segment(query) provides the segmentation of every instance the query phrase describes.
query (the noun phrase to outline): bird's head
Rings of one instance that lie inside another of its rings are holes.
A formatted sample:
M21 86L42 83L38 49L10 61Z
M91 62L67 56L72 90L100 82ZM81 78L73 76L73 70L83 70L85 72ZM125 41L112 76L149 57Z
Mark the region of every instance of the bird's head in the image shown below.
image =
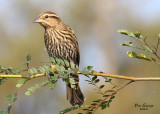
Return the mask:
M50 27L55 27L61 24L58 24L62 21L60 20L59 16L52 12L48 11L47 12L41 13L34 21L34 23L39 23L41 25L45 28Z

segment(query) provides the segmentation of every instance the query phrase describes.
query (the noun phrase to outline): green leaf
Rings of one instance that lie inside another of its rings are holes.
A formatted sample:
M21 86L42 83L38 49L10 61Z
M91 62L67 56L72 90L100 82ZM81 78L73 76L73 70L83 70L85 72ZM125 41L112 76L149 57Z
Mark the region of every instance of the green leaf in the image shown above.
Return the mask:
M92 81L93 81L98 78L96 77L98 76L93 76L95 77L92 77Z
M25 83L27 79L21 78L23 79L19 79L18 81L18 85L17 83L16 87L22 87L24 83Z
M34 92L31 91L28 91L24 94L26 95L30 95Z
M144 51L145 49L145 45L143 44L141 44L141 47Z
M76 80L73 78L69 78L69 82L72 84L76 84Z
M106 105L106 107L109 107L110 106L108 102Z
M17 101L17 98L13 98L13 102Z
M66 60L64 60L65 65L68 67L69 67L69 62Z
M143 54L139 55L141 56L137 56L137 58L142 59L149 61L152 61Z
M105 82L111 82L112 80L112 78L107 77L103 77L105 78Z
M70 83L72 88L75 88L76 86L75 87L76 81L75 79L70 77L69 79L69 83Z
M84 110L89 110L87 109L81 109Z
M65 66L64 60L60 59L58 60L60 60L60 64L64 66Z
M89 75L89 71L85 69L83 69L82 72L83 75Z
M57 64L60 64L60 59L59 58L55 58Z
M91 70L91 75L95 74L93 73L96 72L95 70Z
M26 58L28 59L26 60L30 62L31 60L31 56L28 54Z
M30 74L37 74L38 73L36 69L34 68L30 68L29 71Z
M86 108L84 107L88 108L90 106L88 105L75 105L77 106L73 106L69 108L63 109L65 110L60 111L60 114L64 114L74 110L77 109L82 108Z
M55 75L51 76L52 80L57 81L58 77L59 79L59 74L53 74Z
M101 108L102 110L106 108L108 106L105 104L101 106Z
M109 92L114 92L114 90L109 90L105 91L105 94Z
M135 37L134 33L132 32L131 32L127 35L130 37Z
M128 51L127 50L127 55L130 57L137 57L137 55L133 50L132 52Z
M98 103L92 103L91 105L93 106L97 104Z
M106 85L102 85L98 88L101 89Z
M117 87L118 86L114 86L114 87L111 88L113 89Z
M105 104L108 103L108 101L104 101L100 104L103 105Z
M77 64L76 67L74 71L75 75L79 70L79 68Z
M6 102L7 100L8 105L12 105L17 99L16 97L17 93L17 90L15 93L11 95L11 94L6 97Z
M50 58L51 61L54 65L56 62L55 58L51 57Z
M62 74L60 77L65 80L69 77L69 74Z
M103 96L108 97L110 95L105 95Z
M97 79L93 82L96 83L97 83L101 80Z
M120 44L123 46L126 46L133 47L133 43L130 41L126 41Z
M57 64L53 66L57 67L56 68L58 72L61 71L61 66L58 64Z
M146 50L151 53L153 52L146 44L145 46L145 50Z
M148 51L148 52L152 53L152 51L147 45L141 44L141 48L144 50Z
M111 96L110 100L111 99L114 99L115 97L116 96Z
M155 62L156 62L156 59L152 58L150 59Z
M6 77L2 77L1 79L0 77L0 85L6 81L8 79Z
M45 69L43 67L39 67L39 69L41 73L45 73Z
M90 71L93 67L94 66L87 66L87 69Z
M99 102L103 99L97 99L99 100L95 100L92 102Z
M139 39L142 39L143 38L140 32L134 32L135 37Z
M133 51L131 52L128 51L127 53L129 57L135 57L133 58L143 59L148 61L152 61L148 58L143 54L142 54L139 56L134 52Z
M128 31L126 30L118 30L116 31L122 34L127 35L128 35Z
M50 72L50 67L46 65L44 65L43 68L47 74L48 73Z
M90 80L86 80L84 81L91 82Z
M71 60L70 64L71 68L73 68L74 70L75 66L75 65Z
M61 71L65 71L65 67L64 66L60 66Z
M6 100L9 105L13 104L12 97L12 95L8 95L6 98Z
M60 114L64 114L76 109L80 108L80 106L72 106L72 107L64 109L65 110L60 111Z
M42 87L43 87L49 83L49 81L47 80L44 81L38 84L35 84L35 86L28 88L26 93L24 94L29 95L30 95L36 90Z
M54 84L51 80L50 82L48 82L50 90L51 88L52 90L55 86L55 82Z

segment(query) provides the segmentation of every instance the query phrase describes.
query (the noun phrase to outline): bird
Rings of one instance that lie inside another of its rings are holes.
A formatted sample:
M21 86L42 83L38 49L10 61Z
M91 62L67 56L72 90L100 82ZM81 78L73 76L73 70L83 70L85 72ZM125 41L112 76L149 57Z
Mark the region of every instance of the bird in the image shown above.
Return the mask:
M34 23L39 23L44 29L45 30L44 37L45 46L48 52L50 58L51 57L56 57L60 59L70 61L68 62L73 62L74 64L79 66L80 60L80 55L78 42L76 37L71 27L63 23L60 18L56 13L49 11L47 11L40 14L39 15L34 21ZM79 78L78 74L72 74L72 75L76 81L76 88L72 88L71 85L72 84L66 84L67 101L73 106L78 105L82 105L84 102L84 96L80 88L79 83Z

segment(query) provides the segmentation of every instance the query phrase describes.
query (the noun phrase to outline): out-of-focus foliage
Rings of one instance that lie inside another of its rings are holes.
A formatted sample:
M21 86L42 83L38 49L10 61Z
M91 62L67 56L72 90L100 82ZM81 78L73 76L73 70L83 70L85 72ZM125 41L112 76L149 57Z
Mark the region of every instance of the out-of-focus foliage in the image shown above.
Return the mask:
M140 43L141 44L140 47L138 47L134 46L132 42L130 41L126 41L120 44L123 46L126 46L134 48L141 50L146 51L154 55L157 59L157 60L155 58L151 57L152 58L147 58L146 55L143 54L137 55L137 53L133 51L132 52L128 51L127 50L127 54L130 58L131 57L139 59L142 59L148 61L154 62L158 64L160 64L155 61L159 60L160 60L160 55L159 57L158 52L160 41L160 37L156 35L155 38L157 39L157 43L156 45L151 47L146 41L147 39L147 37L143 37L140 32L136 32L132 33L134 32L129 32L126 30L118 30L119 33L120 31L120 33L128 36L134 39L134 40L138 40ZM154 46L154 50L153 48Z

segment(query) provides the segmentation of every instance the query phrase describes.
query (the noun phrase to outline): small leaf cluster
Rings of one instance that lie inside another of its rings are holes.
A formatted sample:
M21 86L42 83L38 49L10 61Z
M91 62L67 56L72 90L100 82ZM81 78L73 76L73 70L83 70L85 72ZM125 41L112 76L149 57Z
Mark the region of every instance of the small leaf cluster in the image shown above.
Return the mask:
M156 62L157 61L153 58L150 59L146 57L147 56L143 54L137 55L137 53L133 51L132 52L128 51L127 50L127 54L130 58L131 57L139 59L142 59L148 61L152 61Z
M109 95L115 91L113 90L116 86L114 84L114 87L112 89L106 90L107 87L105 87L106 85L104 83L100 85L99 86L100 78L99 80L97 76L92 76L92 77L88 75L94 75L94 71L95 73L96 71L91 69L93 69L93 66L88 66L82 69L84 70L80 71L81 73L82 74L86 76L88 78L84 81L88 81L87 82L95 87L95 91L103 97L100 99L95 100L89 105L84 104L79 106L73 106L69 108L63 109L65 110L60 111L60 114L68 113L68 112L78 109L83 109L81 110L86 111L86 114L90 114L94 113L95 110L99 108L102 110L105 109L110 106L110 104L115 97L114 95L110 96ZM112 79L113 78L104 77L104 82L107 83L111 83ZM104 99L107 97L109 97L109 100ZM79 112L78 114L83 114ZM99 72L102 73L104 72Z
M13 67L0 66L0 73L8 75L14 75L20 73L24 71L27 71L27 69L22 70L16 69L11 68ZM28 68L29 65L31 60L31 56L28 54L26 58L27 59L26 62L22 63L23 65L27 65ZM6 78L0 78L0 85L6 81L8 79Z
M8 79L6 77L2 77L1 79L0 77L0 85L6 81Z
M141 34L140 32L129 32L126 30L117 30L117 32L122 33L120 34L126 35L130 37L138 39L143 40L144 38Z
M17 101L17 91L14 92L14 93L7 96L6 95L6 100L8 104L8 108L7 106L6 110L0 110L0 114L8 114L9 113L11 108L13 104L13 103Z
M78 73L79 69L78 65L76 65L72 62L66 61L68 60L64 60L57 58L55 58L51 57L52 65L54 65L56 67L56 71L58 74L61 79L62 77L62 80L66 82L67 86L69 83L73 89L74 87L76 90L76 86L77 82L75 78L74 79L74 75L76 78L77 74L77 71ZM58 77L55 73L53 77L52 75L51 78L55 78L54 76Z
M28 54L26 57L26 61L22 63L24 64L22 65L27 65L27 68L29 68L29 65L31 61L31 56Z
M88 83L93 85L93 87L94 85L96 89L95 89L97 92L98 93L103 96L101 97L103 98L108 97L110 92L114 92L114 90L112 90L116 87L115 86L111 89L109 90L105 90L105 86L104 84L97 86L99 85L97 85L99 81L100 83L100 79L97 78L97 76L93 76L92 78L88 77L88 80L86 80ZM84 108L83 110L87 110L88 112L88 113L92 114L97 108L101 108L102 110L110 106L110 102L111 103L113 98L115 98L114 94L113 96L111 96L109 100L98 99L93 101L93 103L88 108ZM106 77L104 78L106 83L111 82L112 78L108 78ZM92 108L93 107L95 108Z
M86 108L90 105L75 105L77 106L73 106L69 108L63 109L65 110L60 111L60 114L64 114L77 109L83 108L87 107ZM79 113L77 114L81 114L83 113Z
M12 67L0 66L0 73L2 73L7 75L20 73L20 71L18 70L12 70L13 68Z
M38 84L35 84L35 86L33 86L27 89L27 93L26 91L25 95L30 95L35 91L40 88L43 87L49 83L49 81L47 80L44 81Z
M126 30L118 30L118 32L124 35L126 35L134 39L139 41L140 43L140 47L136 47L133 43L134 42L128 41L126 41L120 44L123 46L126 46L134 48L141 50L146 51L156 56L158 60L159 59L160 61L160 57L157 52L160 42L160 35L155 37L157 40L157 42L156 47L155 45L153 49L146 41L147 37L143 37L141 33L140 32L136 32L132 33L134 32L129 32ZM148 58L145 54L141 54L139 55L135 52L134 51L130 52L132 51L127 51L127 55L130 57L131 57L144 60L152 62L157 63L157 61L154 57Z
M18 80L18 84L16 84L16 86L17 88L22 87L27 80L28 79L23 78Z
M17 94L17 90L14 94L8 95L6 98L6 102L7 100L8 105L11 105L18 99L16 98Z

